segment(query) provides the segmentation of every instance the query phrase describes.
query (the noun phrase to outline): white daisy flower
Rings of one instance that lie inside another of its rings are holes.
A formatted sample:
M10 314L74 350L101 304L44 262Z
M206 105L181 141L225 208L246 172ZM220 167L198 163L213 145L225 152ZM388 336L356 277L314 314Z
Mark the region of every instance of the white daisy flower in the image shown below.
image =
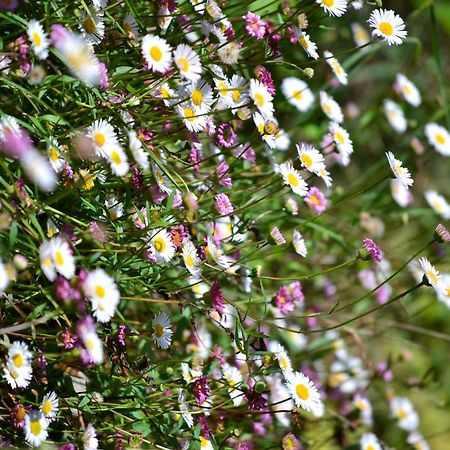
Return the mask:
M333 55L330 51L325 51L324 54L325 59L327 63L331 68L334 74L338 80L341 84L346 85L348 84L348 76L347 74L339 62Z
M394 130L398 133L404 133L407 128L407 121L403 112L399 105L393 101L386 98L383 103L383 109L387 119L388 119L389 123Z
M325 164L323 155L316 149L310 144L301 143L296 145L298 156L302 166L312 173L317 173L323 168Z
M392 171L397 179L404 184L405 188L411 187L414 181L408 169L402 166L402 161L396 159L392 152L385 152L387 158Z
M14 364L8 361L7 361L3 369L5 378L8 384L13 388L23 388L27 387L30 383L32 376L32 367L30 362L24 364L19 368Z
M103 19L104 15L102 11L97 11L94 7L89 7L89 12L83 9L81 15L79 28L85 39L87 43L94 45L100 44L104 37L105 33L105 27Z
M39 250L40 256L40 263L42 270L47 278L53 282L56 278L56 274L58 273L69 279L73 277L75 273L75 260L71 248L65 239L59 237L55 237L50 240L42 243Z
M189 277L188 280L188 284L191 288L191 289L194 294L195 298L202 298L205 293L209 291L210 288L209 288L208 284L203 281L203 280L199 278Z
M108 195L105 200L105 206L107 210L109 218L112 220L115 220L123 216L124 212L124 207L123 203L119 201L118 197L114 195Z
M401 181L395 178L396 179L391 179L391 183L390 185L391 191L391 195L398 205L404 208L413 202L414 200L410 191Z
M390 402L390 407L392 415L398 419L398 426L403 429L407 431L414 431L418 428L419 424L419 419L418 415L409 399L402 397L394 397Z
M35 20L31 20L28 25L27 30L27 34L29 39L31 43L31 47L38 58L42 60L47 58L48 54L49 40L48 42L47 36L41 24Z
M347 166L350 161L350 156L353 152L353 144L348 132L338 124L332 121L329 126L329 130L336 145L338 151L341 157L342 165Z
M83 288L86 296L90 298L94 317L100 322L105 323L111 320L114 315L120 300L120 293L114 279L101 268L97 268L89 273L83 284Z
M202 372L201 371L192 369L188 364L182 361L181 366L182 374L184 381L188 384L192 383L194 381L201 376L202 376Z
M284 375L291 374L293 370L290 358L284 347L281 344L277 343L274 350L274 353L278 361L280 367Z
M324 10L326 12L331 16L342 17L340 16L344 15L347 9L347 0L316 0L316 3L320 5Z
M66 278L69 279L73 277L75 273L75 260L70 246L66 240L60 237L55 237L50 240L51 250L51 254L55 271L62 275Z
M56 189L58 181L55 173L48 159L43 156L40 152L33 148L31 148L20 158L25 172L32 182L36 183L40 190L44 192L52 192Z
M127 133L128 134L129 146L134 159L139 167L143 170L147 170L150 166L149 161L149 154L145 149L142 142L139 138L134 130L132 130Z
M255 79L250 79L249 95L263 117L268 118L272 117L274 112L273 101L273 96L268 92L267 88L264 84L259 81Z
M173 332L171 328L171 325L169 317L166 312L159 312L153 320L152 324L154 332L153 333L153 340L157 346L163 349L167 349L171 344Z
M184 103L176 106L176 110L179 116L183 119L183 123L189 131L200 132L205 129L207 124L206 115L201 112L196 110L195 106L188 102Z
M332 179L329 172L326 169L325 164L323 167L319 168L319 169L316 174L325 182L326 187L331 187L332 185Z
M306 257L307 253L307 249L303 237L299 231L294 229L293 233L293 237L292 242L296 252L303 257Z
M299 27L295 26L293 28L294 35L303 48L307 54L309 56L314 59L318 59L319 55L317 51L317 45L312 41L311 40L308 34L304 33Z
M195 11L199 14L202 15L205 10L206 2L203 0L189 0L192 5L193 6Z
M252 116L254 122L261 137L270 148L275 148L276 146L276 137L272 134L268 133L266 129L266 124L267 122L261 114L257 112L255 112Z
M7 115L3 115L0 119L0 141L4 141L6 136L10 133L19 133L20 131L20 127L18 123L16 118Z
M412 431L408 436L407 439L407 443L411 445L415 450L430 450L430 447L428 443L424 437L420 432L416 431Z
M154 90L152 93L155 97L155 98L159 98L163 100L163 101L166 106L170 106L174 104L178 103L179 100L178 100L176 92L170 87L168 83L164 82L159 84L158 85Z
M352 403L360 412L360 416L364 424L371 426L373 423L372 410L372 406L368 399L361 394L360 393L356 393Z
M362 27L359 23L352 23L351 26L354 41L357 46L360 47L364 46L370 42L370 38L369 34L366 29Z
M233 74L232 78L229 80L227 89L224 93L223 97L228 107L230 107L233 114L236 114L239 107L244 105L248 100L249 97L247 87L247 80L244 78L236 74Z
M426 278L430 284L436 291L441 292L443 291L443 287L440 274L436 268L432 265L426 257L421 257L418 261L423 272Z
M96 120L87 130L87 136L91 141L97 155L99 156L106 157L108 149L116 147L120 145L116 134L113 127L107 120L102 119L100 120Z
M199 267L200 260L197 254L197 250L192 242L188 240L185 240L182 245L182 256L186 267L193 277L199 278L201 274L201 271Z
M104 356L103 345L102 341L97 334L95 330L89 327L83 327L81 333L81 337L82 341L90 360L95 364L99 364L103 363Z
M323 111L327 116L331 120L338 123L342 122L344 118L341 107L339 105L330 95L323 91L320 91L320 104Z
M161 38L158 36L148 34L143 37L141 48L142 53L150 70L157 72L163 73L167 71L171 68L172 60L172 49L165 39Z
M210 440L202 436L199 436L200 444L200 449L205 450L212 450L214 449Z
M27 365L31 364L32 354L29 349L26 343L22 341L14 341L11 345L8 351L8 358L7 362L17 369L19 370L23 367Z
M242 403L243 399L242 392L237 387L242 383L243 379L241 372L235 367L231 366L227 363L222 365L222 372L225 379L229 386L228 388L228 392L233 402L234 406L238 406Z
M287 388L297 407L299 407L311 412L316 416L319 417L323 415L324 409L322 401L321 401L319 392L312 381L301 372L294 372L286 376Z
M187 44L179 44L173 53L174 61L178 68L180 72L181 77L191 81L196 81L201 78L202 68L200 59L196 52L190 48Z
M299 195L303 197L307 195L308 191L308 187L302 176L300 174L293 166L290 162L286 162L279 165L279 170L281 175L282 175L284 180L284 184L289 185L294 192Z
M135 41L137 41L139 36L139 32L137 23L135 17L129 12L127 12L124 18L123 25L123 29L127 36Z
M430 144L435 148L437 152L445 156L450 156L450 133L443 127L435 123L427 123L424 129L425 134Z
M427 202L434 211L440 215L445 219L450 219L450 205L443 196L439 194L433 190L427 190L424 194L425 198Z
M170 234L164 229L157 230L149 230L148 234L150 238L149 241L150 246L154 253L154 256L158 262L167 262L171 260L174 256L176 250L174 245Z
M59 401L57 396L55 392L51 392L46 394L43 399L40 408L40 410L47 420L49 422L55 419L59 410Z
M186 91L189 98L190 103L196 108L196 110L202 113L206 113L210 111L213 100L213 96L211 87L204 81L200 81L191 84L184 88Z
M80 35L68 32L66 37L57 44L56 48L62 54L64 58L63 60L69 68L73 75L88 84L95 85L99 85L101 77L100 72L100 64L94 53L93 49Z
M382 450L382 448L378 441L377 437L372 433L365 433L361 436L360 443L361 450Z
M181 415L183 419L190 429L191 428L192 428L194 424L193 416L192 415L189 411L189 407L187 403L186 402L185 396L183 391L180 387L178 390L178 394L179 410L181 411Z
M54 171L58 173L63 169L65 163L65 159L61 155L62 150L59 144L56 139L51 138L47 146L47 152L50 163Z
M24 426L25 438L26 442L32 446L37 447L41 445L47 438L48 434L47 427L48 429L48 422L45 417L40 411L36 410L32 410L25 415L25 421Z
M281 89L288 102L289 103L297 108L301 112L305 112L309 110L313 106L314 102L314 95L306 83L302 80L295 77L288 77L283 80L281 85Z
M372 11L371 15L368 21L370 27L374 28L372 34L385 40L390 45L400 45L407 35L407 31L405 31L405 24L402 18L392 10L375 9L377 10Z
M120 145L106 147L104 151L107 159L110 165L112 173L119 177L124 177L128 173L129 169L128 159L126 153Z
M400 94L404 99L406 101L412 105L412 106L416 107L420 106L422 100L420 92L417 88L404 74L398 73L396 77L396 86Z
M83 434L83 449L86 450L97 450L98 446L98 441L96 433L96 431L93 425L89 423L86 428Z
M282 151L287 151L290 146L291 141L286 131L280 128L274 135L275 139L274 149L275 148ZM277 124L279 123L275 119L271 119Z

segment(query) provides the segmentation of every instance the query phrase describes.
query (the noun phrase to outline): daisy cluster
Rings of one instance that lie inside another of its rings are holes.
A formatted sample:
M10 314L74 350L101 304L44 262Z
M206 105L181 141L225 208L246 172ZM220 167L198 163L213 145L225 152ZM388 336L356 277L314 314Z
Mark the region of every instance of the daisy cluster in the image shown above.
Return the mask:
M365 1L330 0L241 2L210 0L105 1L1 0L0 87L4 101L0 106L0 393L0 448L32 447L93 450L100 448L222 449L255 450L265 448L297 449L352 448L379 450L392 446L430 449L419 414L408 394L408 386L425 387L426 378L404 380L403 366L414 358L404 349L391 349L383 340L392 330L399 332L397 342L427 329L404 321L421 314L431 294L432 308L450 308L450 273L440 273L431 262L443 257L450 234L443 223L436 227L434 215L450 219L450 203L424 178L429 159L450 157L450 136L441 113L428 114L435 105L401 72L380 78L397 100L367 92L373 107L363 114L365 102L358 78L362 62L395 51L400 65L408 33L401 15ZM392 229L406 229L410 218L421 218L422 231L404 243ZM416 206L414 195L422 193L427 206ZM415 119L422 109L430 120ZM387 146L380 137L394 133ZM432 338L449 336L436 330ZM434 257L419 255L429 248ZM412 298L425 291L415 306ZM376 132L376 143L365 137Z

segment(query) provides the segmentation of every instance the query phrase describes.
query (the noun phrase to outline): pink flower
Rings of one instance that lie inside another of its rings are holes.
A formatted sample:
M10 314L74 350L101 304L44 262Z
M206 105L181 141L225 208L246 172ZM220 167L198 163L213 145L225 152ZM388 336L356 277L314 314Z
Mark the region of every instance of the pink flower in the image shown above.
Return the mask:
M16 131L9 129L4 133L4 138L2 142L2 148L4 153L8 156L15 158L22 158L29 150L33 148L33 143L27 131L22 128Z
M228 174L229 166L226 162L227 161L224 161L220 162L216 169L216 174L218 179L218 183L226 188L231 188L233 184L231 178Z
M219 284L217 280L215 280L211 287L210 292L211 297L214 308L219 314L223 314L224 312L224 298Z
M231 203L227 195L223 193L219 193L215 198L215 206L218 213L223 216L229 215L233 213L234 211L233 205Z
M100 85L101 89L106 90L109 88L109 79L106 65L102 62L101 61L99 65L100 79Z
M275 227L271 230L270 234L271 238L272 238L276 245L282 245L286 244L286 240L280 231L277 227Z
M367 238L362 241L364 249L367 251L371 259L376 262L380 262L381 261L383 257L383 253L376 243L371 239Z
M63 26L59 24L55 24L51 26L51 29L50 38L53 44L58 50L64 42L64 41L70 37L70 32Z
M263 39L266 32L266 25L264 21L262 21L260 16L249 11L243 18L246 23L246 29L249 35L254 37L257 39Z
M227 123L223 123L218 127L217 132L217 140L219 144L220 145L226 148L231 148L234 144L236 142L237 136L232 127Z
M276 90L272 77L271 73L264 67L262 66L258 66L257 70L258 74L258 78L266 87L268 91L272 96L276 96Z
M306 197L305 196L305 201L310 208L318 214L322 213L326 209L328 202L323 193L316 187L311 187Z

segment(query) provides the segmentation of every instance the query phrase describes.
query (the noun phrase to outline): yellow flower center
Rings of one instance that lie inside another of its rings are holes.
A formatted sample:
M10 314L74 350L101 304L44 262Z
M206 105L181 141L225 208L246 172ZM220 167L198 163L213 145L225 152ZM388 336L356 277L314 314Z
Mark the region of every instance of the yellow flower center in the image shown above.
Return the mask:
M192 108L187 107L185 108L184 108L183 112L185 119L186 119L191 122L195 121L195 115L193 110L192 109Z
M405 95L409 95L413 92L412 91L409 85L405 84L402 87L402 89Z
M208 444L208 442L204 437L200 436L199 438L199 440L200 438L201 448L206 448Z
M300 37L299 40L300 44L306 49L310 48L309 47L309 44L307 40L303 37Z
M104 133L100 132L96 132L94 135L94 141L97 146L102 146L105 144L106 140Z
M220 95L222 96L226 96L227 94L227 86L225 82L223 81L219 81L217 85L219 92Z
M427 272L427 276L430 281L431 282L437 284L439 282L438 278L434 272L430 270L430 271Z
M366 450L375 450L375 447L371 445L368 445L366 448Z
M202 103L203 99L203 93L198 89L194 89L192 92L191 99L192 97L192 102L197 106L198 106Z
M287 369L288 367L288 362L286 358L284 356L281 360L280 364L283 369Z
M155 326L155 332L157 336L158 337L162 337L164 333L164 328L162 324L158 323Z
M379 22L378 28L381 32L383 34L387 36L390 36L394 33L394 29L392 25L388 22L383 21L385 22Z
M162 59L162 52L159 47L155 46L152 46L150 49L150 55L152 58L154 60L158 62Z
M310 394L309 395L309 390L305 385L300 383L296 385L296 392L299 397L303 400L307 400L309 398Z
M313 204L318 205L320 204L320 202L318 198L316 197L318 196L312 195L309 199Z
M38 32L34 32L32 35L32 39L36 47L40 46L42 44L42 40L40 34Z
M104 287L99 285L97 285L96 287L95 285L94 291L97 297L104 298L106 291Z
M445 143L445 139L441 134L437 133L435 136L436 141L441 145L443 145Z
M343 135L338 131L337 130L334 134L335 139L341 144L343 144L345 143L345 139Z
M17 367L21 367L24 363L24 359L22 354L18 353L14 355L12 359L15 366Z
M188 71L190 66L188 60L185 58L180 58L177 60L177 64L180 70L181 71L186 72Z
M405 410L403 409L398 409L396 412L397 417L401 420L405 419L407 416L407 414Z
M287 176L288 183L292 186L297 187L299 184L298 178L293 173L289 173Z
M132 28L130 24L129 23L125 23L124 26L124 30L126 34L128 34L132 33Z
M93 339L92 338L88 338L86 342L86 347L91 351L95 348L95 344Z
M32 434L36 436L40 435L42 430L42 426L39 420L32 420L30 424L30 430Z
M59 157L59 153L57 149L58 148L52 147L49 151L49 156L52 161L57 161Z
M96 24L92 17L87 17L83 22L83 26L88 33L91 34L95 32L96 30Z
M64 263L64 259L62 253L60 251L56 251L55 254L55 261L57 265L62 266Z
M42 407L42 411L44 415L49 415L53 409L52 404L50 400L46 400L43 404Z
M165 240L161 237L157 237L154 242L154 246L157 251L159 252L163 252L166 248L166 244Z
M300 101L302 98L302 93L299 89L299 91L294 92L293 97L295 99L298 101Z
M237 103L239 100L241 96L241 92L237 89L235 89L234 91L233 89L232 96L233 102Z
M120 164L122 161L120 156L118 152L114 150L111 154L111 158L114 163L116 164Z
M312 166L313 162L312 158L307 154L303 152L300 158L301 162L308 168Z
M264 96L260 93L255 93L255 96L254 94L256 104L261 107L264 105L265 99L264 101Z
M194 264L194 257L193 259L192 255L188 254L186 257L186 266L188 267L192 267Z
M335 1L336 0L322 0L322 3L327 7L332 7L334 5Z

